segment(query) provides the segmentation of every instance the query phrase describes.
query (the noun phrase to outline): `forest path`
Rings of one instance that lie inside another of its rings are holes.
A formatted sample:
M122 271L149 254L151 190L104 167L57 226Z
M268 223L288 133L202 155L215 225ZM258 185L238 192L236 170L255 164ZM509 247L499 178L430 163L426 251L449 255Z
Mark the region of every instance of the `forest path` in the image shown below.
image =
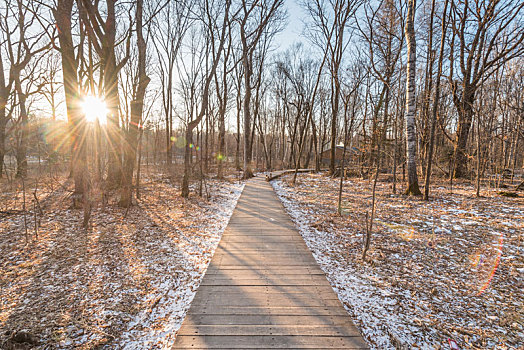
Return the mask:
M260 176L247 182L223 236L177 336L175 349L251 349L255 348L332 349L366 349L367 345L354 325L312 255L269 183Z

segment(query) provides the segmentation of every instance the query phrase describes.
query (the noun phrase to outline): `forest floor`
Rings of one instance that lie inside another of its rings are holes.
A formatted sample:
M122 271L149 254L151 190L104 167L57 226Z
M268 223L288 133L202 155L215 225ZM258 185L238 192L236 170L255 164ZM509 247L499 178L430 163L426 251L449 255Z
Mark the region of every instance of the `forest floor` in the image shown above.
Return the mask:
M447 183L432 185L432 201L392 194L391 183L378 182L376 214L367 262L363 262L361 258L365 229L366 213L371 211L372 181L349 178L344 184L342 217L337 214L339 180L320 174L300 175L295 186L290 185L291 176L287 176L272 182L275 189L350 315L372 348L377 349L524 349L524 241L524 198L499 197L496 190L482 190L483 198L476 198L473 186L467 183L455 184L451 194Z
M178 187L158 173L143 180L140 201L128 211L111 203L103 208L99 205L93 209L89 229L81 228L83 211L70 209L70 186L64 176L41 180L37 194L44 214L37 215L36 222L40 221L37 238L35 230L34 208L32 203L34 182L25 184L28 209L25 218L22 210L22 183L8 185L3 179L0 206L0 349L51 348L91 349L104 347L137 349L168 348L174 343L175 336L243 188L239 182L211 180L207 182L208 200L192 194L187 200L180 197Z

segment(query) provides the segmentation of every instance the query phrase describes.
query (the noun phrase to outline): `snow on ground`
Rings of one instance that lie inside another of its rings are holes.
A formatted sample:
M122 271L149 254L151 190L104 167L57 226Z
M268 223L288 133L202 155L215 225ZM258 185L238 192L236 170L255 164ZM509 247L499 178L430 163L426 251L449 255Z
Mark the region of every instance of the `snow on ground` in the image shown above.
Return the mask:
M371 195L371 182L353 179L346 181L343 196L343 217L336 215L339 180L320 175L300 175L295 188L288 184L290 176L272 182L273 186L351 317L373 349L448 349L457 344L461 349L524 349L524 306L522 292L524 288L524 245L522 241L524 229L524 201L520 198L508 198L497 196L495 191L484 191L485 198L475 198L473 187L466 185L456 184L451 195L446 187L435 188L433 201L428 202L391 193L391 184L380 182L378 186L377 214L367 262L362 263L361 256L365 226L365 213L370 211Z
M92 224L87 231L80 228L82 212L66 208L69 200L65 198L49 198L50 207L45 207L37 240L34 236L31 213L29 213L29 233L32 243L24 245L24 220L21 214L7 214L0 222L0 348L9 346L7 339L14 334L22 332L30 335L39 342L39 347L87 349L95 348L156 349L171 347L187 310L242 191L243 184L213 180L207 182L210 199L206 200L193 195L187 200L180 198L178 188L162 178L150 178L143 187L141 201L127 212L115 206L94 209L91 220Z

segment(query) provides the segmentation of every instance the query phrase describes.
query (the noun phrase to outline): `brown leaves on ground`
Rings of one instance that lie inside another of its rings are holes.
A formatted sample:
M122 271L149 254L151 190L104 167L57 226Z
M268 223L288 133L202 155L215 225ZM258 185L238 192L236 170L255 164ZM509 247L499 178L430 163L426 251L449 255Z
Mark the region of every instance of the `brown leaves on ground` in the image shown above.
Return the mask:
M87 349L109 344L117 345L126 331L126 342L142 336L142 343L150 342L149 346L160 340L155 338L156 332L174 333L189 305L188 300L198 284L216 246L228 216L219 209L229 207L239 185L213 180L208 182L211 199L207 201L197 196L192 196L187 200L180 197L178 188L158 175L153 175L141 186L141 200L127 211L111 203L103 209L99 206L93 208L90 227L82 230L83 211L70 209L68 186L57 186L58 181L68 184L64 177L41 182L37 193L44 208L44 215L38 218L40 225L36 239L34 228L34 218L31 205L25 218L30 240L29 244L25 245L25 230L21 189L4 183L2 207L6 208L1 217L0 228L0 348L17 345L11 336L22 333L39 340L41 345ZM28 204L33 184L26 184Z
M288 186L286 177L275 185L285 205L302 228L302 232L341 298L371 344L378 348L396 347L419 348L449 348L449 342L456 341L463 349L509 349L524 348L524 306L522 292L524 288L524 199L499 196L495 190L483 189L482 194L486 197L476 198L473 186L466 183L455 183L451 194L447 183L432 186L432 200L427 202L421 199L392 194L391 183L379 182L377 189L377 208L368 263L362 263L361 256L365 226L365 213L371 210L371 182L351 178L344 184L342 217L336 214L339 180L322 175L302 175L294 187Z

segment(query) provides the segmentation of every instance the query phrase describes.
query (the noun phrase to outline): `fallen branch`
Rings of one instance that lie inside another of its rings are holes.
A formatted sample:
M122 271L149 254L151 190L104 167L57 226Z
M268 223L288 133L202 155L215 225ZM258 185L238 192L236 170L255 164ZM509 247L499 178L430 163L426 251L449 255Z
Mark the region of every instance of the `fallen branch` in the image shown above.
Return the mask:
M280 177L284 175L291 174L295 173L295 170L282 170L284 171L280 171L272 175L270 172L270 174L266 176L266 181L270 182L271 181ZM315 169L300 169L296 172L299 173L308 173L315 172Z

